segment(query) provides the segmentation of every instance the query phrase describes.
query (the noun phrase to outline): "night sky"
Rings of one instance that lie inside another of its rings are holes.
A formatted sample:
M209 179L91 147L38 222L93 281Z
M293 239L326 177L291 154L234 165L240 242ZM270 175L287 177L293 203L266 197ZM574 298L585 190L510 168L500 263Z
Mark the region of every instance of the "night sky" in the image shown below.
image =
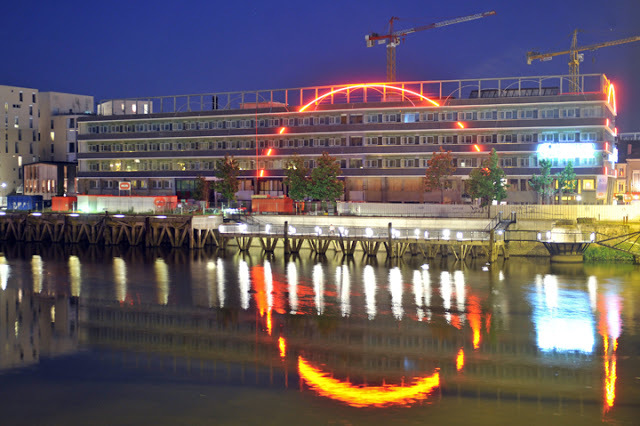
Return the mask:
M421 80L561 74L568 74L568 56L555 57L552 61L526 65L526 51L533 50L544 52L567 50L571 43L570 34L576 28L584 30L578 37L578 45L584 45L640 35L640 0L491 0L405 1L401 0L337 1L148 1L138 0L98 2L88 1L40 2L25 0L4 3L0 17L0 43L2 54L0 65L0 84L32 87L44 91L57 91L93 95L96 101L113 98L282 88L385 80L385 46L365 47L364 35L373 32L386 33L390 16L399 16L394 28L401 29L495 9L497 15L473 21L412 34L397 48L398 80ZM640 130L640 42L586 52L580 73L604 73L617 83L619 117L617 123L621 132Z

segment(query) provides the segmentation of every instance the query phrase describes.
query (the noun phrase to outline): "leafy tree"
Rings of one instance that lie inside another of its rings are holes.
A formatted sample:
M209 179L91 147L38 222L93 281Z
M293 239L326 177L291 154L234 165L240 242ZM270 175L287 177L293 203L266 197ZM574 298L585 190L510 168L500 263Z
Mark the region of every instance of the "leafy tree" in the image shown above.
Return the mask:
M539 161L539 165L541 169L541 175L536 175L534 174L529 182L531 186L542 198L543 205L554 193L553 184L554 180L554 176L550 172L552 164L550 160L544 159Z
M193 200L204 201L209 201L209 182L202 176L197 176L195 186L192 196Z
M311 198L322 201L330 201L334 202L343 195L344 187L344 183L337 178L341 172L341 168L335 157L330 156L327 152L323 152L321 157L316 162L316 166L311 172L309 188L308 193Z
M440 146L440 151L433 154L427 163L427 168L425 173L424 184L426 191L430 191L439 190L441 194L441 204L444 203L444 191L448 186L448 182L447 178L455 172L456 168L453 164L453 157L450 150L445 152Z
M577 187L577 178L571 161L569 161L566 166L561 172L557 173L556 177L558 181L558 191L560 195L560 201L563 195L568 194L574 193Z
M304 166L304 161L299 156L295 155L290 159L288 160L285 166L286 166L284 183L288 188L288 194L290 198L296 201L304 200L309 194L309 187L310 183L309 174L309 168Z
M217 162L217 175L218 179L214 183L214 190L222 195L225 200L231 201L236 199L236 194L239 189L239 183L238 179L239 173L239 166L236 160L227 154L224 159Z
M471 171L468 185L470 195L475 199L480 199L483 207L490 204L495 199L498 203L507 197L506 189L508 185L504 183L505 173L499 165L499 159L496 150L492 149L489 159L484 160L481 166Z

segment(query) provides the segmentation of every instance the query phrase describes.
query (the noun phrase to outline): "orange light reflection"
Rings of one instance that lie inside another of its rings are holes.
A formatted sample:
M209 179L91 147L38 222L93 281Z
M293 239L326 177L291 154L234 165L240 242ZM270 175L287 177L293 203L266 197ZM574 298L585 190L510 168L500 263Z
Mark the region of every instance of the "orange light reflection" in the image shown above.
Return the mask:
M286 342L284 338L283 337L279 337L278 343L280 352L280 356L281 358L285 358L286 352Z
M461 348L458 353L457 355L456 362L456 367L457 371L461 371L464 366L464 352L462 348Z
M343 402L355 407L362 407L375 406L379 407L393 405L406 405L421 400L426 399L430 392L439 386L440 380L438 371L429 377L419 377L413 378L413 384L409 386L389 385L371 387L355 386L348 382L344 382L330 377L325 373L311 365L301 357L298 357L298 365L300 377L305 380L309 387L320 395Z
M266 154L268 156L270 156L272 153L272 148L269 148Z
M457 123L458 127L461 127L459 128L464 129L465 127L464 123L463 123L459 121Z
M376 83L366 83L362 84L356 84L333 90L326 93L314 99L310 102L300 108L299 112L303 112L313 104L319 102L325 98L334 94L352 89L373 87L376 88L384 88L389 89L396 90L400 92L407 93L414 95L430 103L435 106L440 106L438 103L416 92L406 89L386 84Z
M617 367L617 357L616 353L617 345L617 339L613 339L613 352L611 356L609 356L608 351L609 344L608 343L608 336L604 336L604 358L605 380L604 388L605 396L605 411L608 411L614 404L616 393Z
M469 306L468 308L469 312L468 317L469 323L473 331L473 345L474 349L478 349L480 344L481 337L480 332L482 324L481 321L481 308L480 303L477 296L470 296L468 300L469 300Z
M478 152L482 151L481 150L479 146L480 145L474 145L474 149Z
M279 130L279 134L283 134L284 133L286 129L285 127L281 127Z

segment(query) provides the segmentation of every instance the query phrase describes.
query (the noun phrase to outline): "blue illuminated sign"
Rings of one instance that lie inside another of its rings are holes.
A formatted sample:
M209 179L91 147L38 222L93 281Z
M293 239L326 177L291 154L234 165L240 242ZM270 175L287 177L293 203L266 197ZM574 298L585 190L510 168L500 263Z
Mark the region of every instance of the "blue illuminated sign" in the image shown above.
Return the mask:
M585 159L595 158L595 143L544 143L538 145L537 154L539 159L565 159L565 160L578 158Z

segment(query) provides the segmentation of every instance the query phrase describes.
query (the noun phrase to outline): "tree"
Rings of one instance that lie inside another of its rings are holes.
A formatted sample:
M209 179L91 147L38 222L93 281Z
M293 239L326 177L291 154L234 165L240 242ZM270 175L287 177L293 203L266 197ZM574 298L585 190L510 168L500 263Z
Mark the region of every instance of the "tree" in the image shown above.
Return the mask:
M428 161L424 181L425 190L430 191L439 190L441 194L441 204L444 203L444 189L448 189L448 182L447 178L455 172L456 168L453 164L453 157L450 150L445 152L440 146L440 152L434 153Z
M550 160L544 159L539 161L539 165L541 169L541 175L533 175L531 180L529 182L531 186L542 198L543 204L553 195L554 191L553 187L554 177L550 172L552 164Z
M284 183L288 188L288 196L295 201L303 201L309 194L309 187L310 183L309 176L309 168L304 166L303 160L299 156L295 155L291 159L287 160L286 166Z
M311 171L310 182L308 188L308 193L311 198L322 201L330 201L334 202L343 195L344 189L344 183L337 178L341 172L341 168L335 157L330 156L327 152L323 152L321 157L316 162L316 167Z
M209 201L209 182L202 176L198 176L196 179L194 190L192 193L192 199L200 201Z
M485 206L491 204L494 200L499 203L507 197L506 190L508 185L504 183L505 177L505 173L499 165L499 159L496 150L492 149L489 159L484 160L481 166L471 171L469 182L469 192L473 199L481 199L481 206Z
M230 201L235 200L239 187L239 183L238 179L239 173L239 166L236 160L227 154L223 160L218 160L217 165L217 175L218 179L214 183L214 190L222 195L225 200Z
M566 194L574 194L577 187L577 180L575 172L571 161L569 161L564 169L560 172L555 175L558 181L558 191L560 195L560 201L562 200L562 196Z

